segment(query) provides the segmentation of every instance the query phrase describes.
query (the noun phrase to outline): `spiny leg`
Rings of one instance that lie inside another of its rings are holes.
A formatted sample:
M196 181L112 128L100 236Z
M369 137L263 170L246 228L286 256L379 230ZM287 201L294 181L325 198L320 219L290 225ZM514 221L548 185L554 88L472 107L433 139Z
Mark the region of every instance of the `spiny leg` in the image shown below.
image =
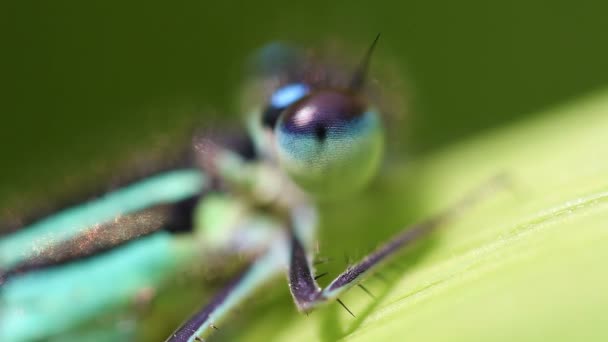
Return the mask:
M203 341L202 336L206 336L213 330L218 330L216 324L226 316L231 311L261 286L272 278L280 273L286 266L287 256L286 254L287 242L285 238L278 238L267 251L259 257L244 271L212 298L210 302L178 328L166 341L168 342Z
M216 324L245 299L271 278L287 268L289 243L288 234L282 232L269 245L266 251L260 256L244 271L212 298L211 302L196 313L174 332L166 341L170 342L189 341L200 341L213 330L217 330ZM247 162L239 156L210 141L203 139L197 143L196 147L204 170L220 179L224 186L241 194L253 203L261 203L267 205L267 199L259 198L260 194L251 190L260 188L253 185L264 182L265 179L259 179L260 175L271 177L277 176L267 171L263 172L252 172ZM292 211L294 222L294 227L298 227L307 235L314 234L314 228L316 224L316 211L304 203L300 203L296 207L286 206ZM274 204L278 206L280 200L276 197ZM275 208L279 211L285 208Z
M404 229L387 242L365 257L359 262L345 271L337 277L325 288L321 289L314 278L309 256L296 233L292 231L289 277L289 287L299 311L307 312L322 304L335 300L344 305L338 298L338 296L359 283L364 277L370 274L386 261L411 244L462 214L467 209L484 198L498 187L504 185L505 178L501 176L493 179L471 192L450 208L426 221ZM345 307L348 312L353 314Z

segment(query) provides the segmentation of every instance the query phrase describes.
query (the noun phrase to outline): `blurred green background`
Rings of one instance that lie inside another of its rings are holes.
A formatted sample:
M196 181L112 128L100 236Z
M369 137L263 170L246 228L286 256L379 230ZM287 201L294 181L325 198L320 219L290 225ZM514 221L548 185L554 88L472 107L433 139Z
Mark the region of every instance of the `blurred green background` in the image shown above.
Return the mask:
M383 34L379 53L396 62L412 93L408 95L413 118L402 131L410 133L409 152L420 155L489 127L500 125L608 84L608 46L605 42L607 5L601 2L541 1L488 2L489 1L383 1L363 2L341 1L234 1L134 2L112 1L6 1L0 7L2 42L3 117L0 150L4 165L0 170L0 208L61 193L88 183L134 152L149 147L159 134L178 137L193 121L214 111L215 116L236 117L235 97L247 55L262 44L277 39L313 46L331 36L357 46L366 46L377 31Z
M377 32L383 32L375 66L385 58L397 64L399 75L407 84L411 119L402 130L408 137L408 153L417 156L425 155L477 132L502 125L608 86L607 4L597 1L429 1L300 1L209 2L192 0L183 2L61 1L4 1L0 6L1 78L3 82L0 151L3 162L0 171L0 214L71 194L104 180L103 176L140 151L154 150L158 145L179 141L195 121L238 118L236 101L246 59L253 50L270 41L283 40L313 47L333 37L350 45L366 47ZM388 212L401 214L383 217L388 230L405 221L401 188L387 183L369 202L383 203ZM164 330L182 320L181 315L171 324L163 314ZM343 234L350 226L341 217L343 230L323 234ZM277 312L295 314L292 306L285 305ZM360 221L369 211L349 219ZM365 241L366 234L356 237L350 239ZM289 302L287 293L278 300ZM286 289L279 281L277 288Z

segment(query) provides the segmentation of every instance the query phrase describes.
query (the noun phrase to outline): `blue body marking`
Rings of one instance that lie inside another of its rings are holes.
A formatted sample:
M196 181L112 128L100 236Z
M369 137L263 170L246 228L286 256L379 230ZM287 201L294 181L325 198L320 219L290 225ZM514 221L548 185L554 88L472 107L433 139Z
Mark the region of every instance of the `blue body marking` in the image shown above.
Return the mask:
M62 266L24 274L9 281L0 290L0 307L2 307L2 317L0 321L0 341L28 341L48 338L54 334L62 333L104 313L111 312L133 302L139 290L154 286L175 272L179 265L197 254L193 239L177 241L170 233L161 231L137 240L98 256ZM78 307L78 310L66 310L66 305ZM113 281L118 283L109 286Z
M289 84L277 89L271 96L270 103L273 107L278 108L284 108L299 100L310 92L310 87L303 83L292 83L294 84Z
M0 269L8 269L27 259L35 257L47 247L53 246L76 236L91 226L113 219L119 215L135 212L155 205L174 202L194 196L202 190L206 182L203 173L197 169L184 169L160 174L107 194L100 198L78 206L65 210L26 227L14 234L0 239Z

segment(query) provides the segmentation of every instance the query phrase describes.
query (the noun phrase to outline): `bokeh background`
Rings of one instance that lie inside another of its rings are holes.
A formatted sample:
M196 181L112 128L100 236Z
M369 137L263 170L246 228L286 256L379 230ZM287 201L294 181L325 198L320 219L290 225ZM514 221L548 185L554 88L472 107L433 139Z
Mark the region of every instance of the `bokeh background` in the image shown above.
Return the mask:
M399 76L408 83L410 121L402 130L408 137L408 150L411 155L424 154L485 129L512 121L608 84L608 46L605 41L608 24L604 17L608 6L598 1L511 1L507 2L469 1L360 1L296 1L184 1L180 2L66 1L39 2L8 1L1 4L0 23L2 34L2 115L0 152L3 162L0 171L0 207L18 206L71 192L97 179L133 154L156 143L160 134L178 138L194 121L209 117L232 118L238 116L235 96L243 74L243 65L251 51L269 41L282 40L313 46L331 36L358 47L366 46L377 31L383 34L378 54L398 63Z
M381 69L384 60L395 65L395 77L407 84L409 121L398 129L405 137L407 158L421 157L480 132L516 121L608 86L607 4L597 1L427 1L230 1L199 1L163 2L150 0L143 2L105 1L5 1L0 7L0 78L3 83L0 132L0 215L45 206L49 199L64 201L83 189L92 188L140 153L148 154L167 144L182 144L194 123L213 126L219 121L238 119L238 92L248 54L269 41L280 40L313 47L332 38L351 46L365 48L378 31L383 33L373 68ZM378 242L413 213L403 213L402 194L378 191L369 202L387 201L383 208L392 214L382 218L386 230L351 235L349 241L339 241L349 227L340 216L342 230L326 233L328 244L369 245L370 235ZM184 319L180 314L168 320L163 309L147 325L159 328L145 336L166 336L166 331ZM285 291L281 295L277 317L296 316ZM203 302L198 296L181 298L181 313L193 310L187 304ZM264 309L278 306L271 299L256 305ZM339 247L334 254L342 256L343 250L355 249L355 256L364 252L350 247ZM329 266L334 275L344 266L339 263ZM361 215L353 214L347 222L362 221ZM336 214L327 225L338 224ZM284 283L275 288L285 290Z

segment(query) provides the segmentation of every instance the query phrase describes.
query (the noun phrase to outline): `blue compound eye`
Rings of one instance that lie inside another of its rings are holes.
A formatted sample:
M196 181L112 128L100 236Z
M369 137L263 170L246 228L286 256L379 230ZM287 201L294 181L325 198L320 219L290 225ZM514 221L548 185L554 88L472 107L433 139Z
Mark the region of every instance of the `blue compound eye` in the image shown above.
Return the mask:
M269 105L262 115L262 121L263 125L273 129L277 121L283 110L305 96L310 92L310 88L306 85L301 83L292 83L279 88L272 94Z
M306 191L319 197L333 197L349 193L363 186L375 172L381 159L383 147L383 131L377 111L369 107L364 99L358 95L348 91L324 90L309 94L286 109L279 119L275 128L278 158L281 165L295 182Z

